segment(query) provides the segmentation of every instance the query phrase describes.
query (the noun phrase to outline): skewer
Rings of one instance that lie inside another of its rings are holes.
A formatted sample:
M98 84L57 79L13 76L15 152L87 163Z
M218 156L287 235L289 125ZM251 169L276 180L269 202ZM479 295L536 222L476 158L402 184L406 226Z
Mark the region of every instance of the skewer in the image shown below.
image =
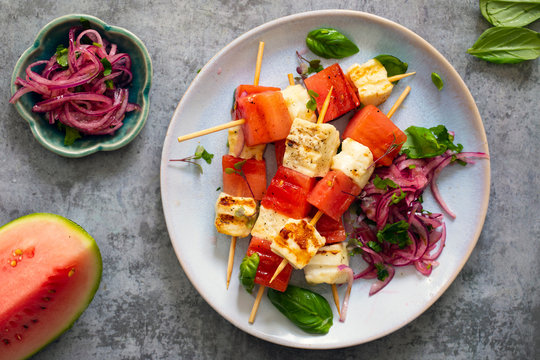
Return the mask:
M178 142L183 142L183 141L206 135L212 133L233 127L244 124L245 123L245 119L241 119L229 122L206 129L182 136L178 137Z
M333 90L333 85L329 91L321 109L318 120L317 119L317 124L321 124L323 121L327 111ZM273 281L286 266L289 261L284 258L276 270L270 281L271 284ZM309 225L315 226L318 221L323 214L323 212L319 210L311 220Z
M387 78L389 82L395 82L402 79L410 76L416 74L416 72L412 72L408 73L402 74L392 76Z
M387 117L390 119L398 108L400 106L411 90L411 86L407 86L401 94L390 110L387 114Z
M291 85L295 85L295 83L294 78L292 73L289 73L288 76L289 84Z
M255 73L254 80L254 85L258 87L260 74L262 64L262 60L264 48L265 43L262 41L259 42L258 52L257 56Z
M265 287L264 285L260 285L255 301L250 314L249 320L248 320L250 324L253 324L259 306L265 289Z
M333 297L338 313L339 316L341 316L341 314L339 302L339 296L337 291L337 287L335 284L331 284L332 291Z
M234 263L234 259L237 236L231 236L231 242L229 252L227 272L227 277L226 288L228 289ZM259 44L256 67L255 72L254 85L257 86L259 81L263 53L264 47L264 42L260 41ZM237 121L242 121L242 125L245 122L243 118Z
M231 238L231 242L229 252L228 262L227 273L227 279L226 288L228 289L230 281L234 263L234 259L236 242L237 238L236 236L232 236Z

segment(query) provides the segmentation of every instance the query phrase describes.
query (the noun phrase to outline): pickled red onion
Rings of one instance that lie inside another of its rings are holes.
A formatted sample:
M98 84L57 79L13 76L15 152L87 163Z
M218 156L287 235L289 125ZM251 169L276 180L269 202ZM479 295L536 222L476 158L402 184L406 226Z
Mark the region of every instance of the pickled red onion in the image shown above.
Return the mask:
M139 110L140 106L128 102L129 90L125 87L129 85L133 77L131 70L131 57L125 53L118 53L117 44L110 44L96 31L91 29L83 30L81 26L71 28L68 35L67 66L63 68L58 62L58 55L54 54L49 60L40 60L29 65L25 70L26 78L17 77L15 84L21 86L10 99L10 103L15 103L22 95L32 92L42 95L43 100L34 105L32 111L37 112L45 112L51 124L59 121L65 125L76 129L82 133L92 135L112 134L122 126L126 112ZM45 65L41 73L35 72L34 68ZM83 44L83 39L89 39L93 44ZM110 68L104 68L106 63L110 64Z

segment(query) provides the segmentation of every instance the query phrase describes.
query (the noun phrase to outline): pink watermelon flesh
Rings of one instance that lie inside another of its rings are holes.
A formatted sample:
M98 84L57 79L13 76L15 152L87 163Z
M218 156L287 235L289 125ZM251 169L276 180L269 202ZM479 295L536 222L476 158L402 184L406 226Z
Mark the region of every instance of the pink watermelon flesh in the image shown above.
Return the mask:
M71 326L89 304L98 288L101 277L102 264L99 250L93 238L78 225L58 215L41 213L28 215L13 221L0 228L0 360L25 358L35 353Z

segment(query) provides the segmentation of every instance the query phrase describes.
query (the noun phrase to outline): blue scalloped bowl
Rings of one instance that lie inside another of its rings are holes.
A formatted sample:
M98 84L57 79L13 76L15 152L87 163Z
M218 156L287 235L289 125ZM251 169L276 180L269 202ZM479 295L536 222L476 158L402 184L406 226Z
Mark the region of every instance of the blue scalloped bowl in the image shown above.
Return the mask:
M48 59L55 53L58 45L62 44L67 47L69 28L82 24L79 19L83 18L88 20L92 28L97 30L105 39L118 45L119 51L128 53L132 60L133 81L129 88L129 102L136 103L142 108L138 111L127 113L122 127L116 131L114 135L86 136L75 141L73 145L68 146L64 145L64 133L54 125L49 124L44 114L31 112L33 105L42 99L39 95L32 93L23 95L14 105L19 113L29 124L34 136L40 144L49 150L61 156L77 158L89 155L98 151L112 151L126 145L134 139L145 125L149 111L149 94L153 70L151 61L148 51L142 41L134 34L123 28L109 25L95 17L83 14L73 14L60 17L52 21L43 27L38 34L32 46L23 53L15 65L11 80L11 93L15 93L18 87L14 83L17 76L25 78L25 70L29 64L39 60Z

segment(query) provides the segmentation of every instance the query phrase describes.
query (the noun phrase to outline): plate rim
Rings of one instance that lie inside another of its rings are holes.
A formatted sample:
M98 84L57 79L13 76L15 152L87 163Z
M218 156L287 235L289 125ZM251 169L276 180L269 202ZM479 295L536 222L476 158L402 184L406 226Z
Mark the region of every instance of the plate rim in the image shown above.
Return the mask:
M167 187L164 176L167 166L166 152L171 142L176 140L175 136L170 134L174 123L176 123L178 116L184 106L184 99L198 81L198 74L192 81L182 96L170 120L163 144L160 171L160 183L162 207L169 237L177 258L191 283L201 296L217 313L239 329L251 335L272 343L293 348L316 350L326 350L344 348L370 342L388 335L411 323L430 308L446 291L462 270L476 246L485 222L489 203L491 179L490 158L485 163L483 191L481 194L482 202L480 209L480 217L466 252L450 277L422 308L419 312L390 328L386 331L358 341L345 341L333 344L306 344L296 343L289 340L264 334L249 326L247 320L244 325L238 323L224 311L214 305L200 289L197 283L192 280L191 275L187 272L179 250L172 239L171 234L172 225L170 223L175 219L169 219L165 210L166 206L164 194ZM259 33L292 21L302 20L310 17L329 16L349 16L369 20L404 33L409 37L420 43L423 48L440 61L453 76L463 93L466 104L471 111L471 123L478 126L482 144L485 148L486 153L489 158L489 147L483 122L473 97L463 79L447 59L431 44L413 31L393 21L377 15L357 10L331 9L326 9L297 13L271 20L253 28L237 37L222 48L204 65L199 74L206 73L211 65L226 52L237 44L255 36Z

